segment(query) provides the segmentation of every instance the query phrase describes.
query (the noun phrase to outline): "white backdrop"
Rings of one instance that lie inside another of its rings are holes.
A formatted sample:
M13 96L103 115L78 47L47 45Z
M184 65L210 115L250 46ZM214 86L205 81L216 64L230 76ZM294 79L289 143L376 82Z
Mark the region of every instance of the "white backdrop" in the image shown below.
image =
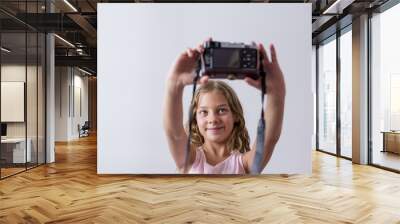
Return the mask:
M177 56L188 47L194 47L209 36L218 41L240 42L249 43L253 41L262 43L266 46L273 42L276 47L279 61L285 77L287 91L283 129L282 134L270 162L263 173L292 173L310 174L313 126L313 101L311 85L311 4L266 4L260 3L208 4L98 4L98 155L98 174L164 174L177 173L167 145L162 123L162 107L164 95L164 85L167 72ZM242 81L228 81L238 94L244 108L246 123L252 143L256 135L256 128L260 110L260 93ZM191 97L191 86L184 90L184 110L186 115Z

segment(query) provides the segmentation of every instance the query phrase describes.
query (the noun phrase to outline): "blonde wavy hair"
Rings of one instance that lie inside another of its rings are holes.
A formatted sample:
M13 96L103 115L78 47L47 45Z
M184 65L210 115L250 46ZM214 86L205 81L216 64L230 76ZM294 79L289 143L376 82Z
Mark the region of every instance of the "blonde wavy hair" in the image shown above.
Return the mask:
M247 129L245 126L245 122L243 114L243 110L240 102L236 94L232 88L228 84L224 83L226 82L209 80L207 83L202 85L196 90L194 98L191 105L192 120L191 129L192 135L191 140L191 144L197 147L201 147L204 143L204 139L199 130L198 125L196 119L196 114L200 96L201 94L210 92L214 91L218 91L224 95L235 119L235 121L232 132L230 136L227 141L227 147L232 151L239 150L240 154L246 152L250 150L249 141L249 137ZM188 127L188 124L185 126Z

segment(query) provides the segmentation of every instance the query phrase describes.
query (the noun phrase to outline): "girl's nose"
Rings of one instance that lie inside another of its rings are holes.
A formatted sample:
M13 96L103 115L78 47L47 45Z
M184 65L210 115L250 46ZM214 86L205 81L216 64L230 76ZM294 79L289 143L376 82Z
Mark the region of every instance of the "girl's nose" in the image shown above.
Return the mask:
M208 119L208 123L214 123L218 122L218 116L214 113L210 113Z
M216 119L212 119L211 121L211 118L208 122L209 124L213 124L218 122L217 121Z

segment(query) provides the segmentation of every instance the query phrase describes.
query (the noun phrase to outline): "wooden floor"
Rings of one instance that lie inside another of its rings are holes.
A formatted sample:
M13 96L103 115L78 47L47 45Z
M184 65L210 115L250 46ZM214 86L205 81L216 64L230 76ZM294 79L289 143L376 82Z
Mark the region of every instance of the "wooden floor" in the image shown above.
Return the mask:
M400 175L369 166L352 165L350 161L336 158L319 152L313 153L313 172L312 176L294 175L268 175L253 177L190 177L168 176L97 176L96 171L96 138L90 137L79 141L56 145L56 163L36 168L0 181L0 223L172 223L374 223L400 223Z
M21 168L17 167L19 168L1 168L1 178L2 178L18 173L26 170L26 168L25 167Z

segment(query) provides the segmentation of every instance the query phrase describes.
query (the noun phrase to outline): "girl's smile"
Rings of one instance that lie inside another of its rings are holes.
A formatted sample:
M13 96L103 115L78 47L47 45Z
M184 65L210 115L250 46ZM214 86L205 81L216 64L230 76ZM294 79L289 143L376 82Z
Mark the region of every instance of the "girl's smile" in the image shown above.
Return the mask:
M212 134L217 134L224 130L224 127L214 127L210 128L206 128L206 131L210 132Z

